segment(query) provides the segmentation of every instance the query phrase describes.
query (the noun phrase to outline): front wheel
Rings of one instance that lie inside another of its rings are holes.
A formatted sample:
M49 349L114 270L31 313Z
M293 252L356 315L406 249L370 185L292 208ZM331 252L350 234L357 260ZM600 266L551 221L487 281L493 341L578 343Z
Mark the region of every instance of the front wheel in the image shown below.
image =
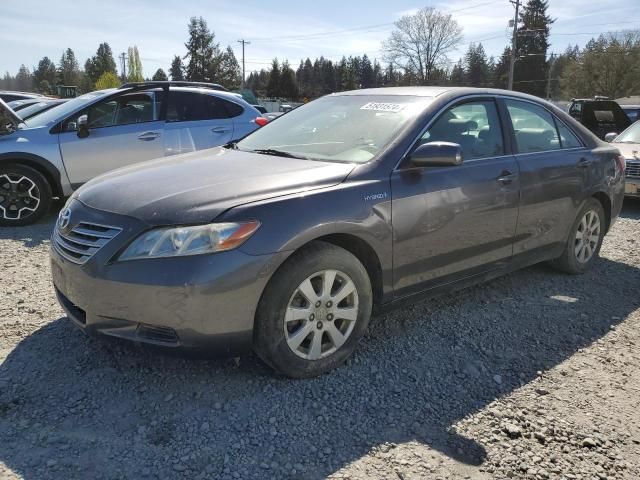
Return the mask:
M33 223L43 216L50 208L52 197L51 187L45 177L38 171L23 165L7 164L9 165L0 165L0 226L21 226Z
M598 256L604 237L605 232L606 218L602 205L596 199L590 198L580 211L571 229L563 252L561 256L551 262L553 266L562 271L572 274L581 274L586 272Z
M354 255L339 247L323 242L315 242L289 258L268 284L258 307L254 336L254 347L259 356L276 371L293 378L306 378L316 376L336 368L352 354L368 325L372 307L372 290L370 280L364 267Z

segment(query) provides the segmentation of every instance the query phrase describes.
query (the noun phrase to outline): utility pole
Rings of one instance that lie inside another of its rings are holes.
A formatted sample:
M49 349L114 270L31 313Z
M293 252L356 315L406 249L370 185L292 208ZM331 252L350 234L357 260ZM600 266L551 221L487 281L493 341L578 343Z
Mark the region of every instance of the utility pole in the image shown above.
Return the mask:
M551 79L552 70L554 59L555 54L551 53L549 61L548 72L547 82L546 95L546 99L550 101L551 93L551 85L552 77Z
M242 44L242 88L246 87L245 86L245 45L249 45L252 42L250 42L243 39L237 41Z
M519 14L520 0L510 0L510 4L511 3L515 5L515 14L513 22L513 29L511 50L511 54L509 74L508 89L513 90L514 75L515 63L516 59L517 39L518 17Z
M122 75L121 73L121 78L123 82L126 82L127 78L126 67L127 54L123 51L119 56L120 61L121 65L121 69Z

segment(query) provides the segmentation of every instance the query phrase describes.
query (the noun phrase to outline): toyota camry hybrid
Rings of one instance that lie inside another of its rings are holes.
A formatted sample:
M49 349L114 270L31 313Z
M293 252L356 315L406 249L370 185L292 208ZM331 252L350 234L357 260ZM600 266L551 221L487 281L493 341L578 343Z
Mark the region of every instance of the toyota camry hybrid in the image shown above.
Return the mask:
M134 165L95 178L74 193L60 214L52 239L52 275L58 299L73 322L88 333L175 348L190 348L234 354L253 348L264 361L278 372L293 377L311 377L335 368L351 355L367 328L371 314L397 304L465 286L546 260L564 272L583 274L596 260L603 238L620 212L624 194L624 159L615 147L603 142L561 110L537 98L508 91L464 88L408 87L353 91L329 95L292 111L234 144Z

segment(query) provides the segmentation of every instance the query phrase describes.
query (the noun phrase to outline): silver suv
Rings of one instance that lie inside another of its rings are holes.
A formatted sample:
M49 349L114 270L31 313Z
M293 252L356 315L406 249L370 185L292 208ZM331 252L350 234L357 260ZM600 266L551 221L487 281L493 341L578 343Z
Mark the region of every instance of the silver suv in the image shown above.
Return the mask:
M0 101L0 212L0 225L23 225L32 223L49 210L52 198L69 196L74 190L94 177L111 170L146 160L220 146L244 137L267 121L260 113L237 94L226 91L218 85L186 82L149 82L124 85L120 88L90 92L25 121Z

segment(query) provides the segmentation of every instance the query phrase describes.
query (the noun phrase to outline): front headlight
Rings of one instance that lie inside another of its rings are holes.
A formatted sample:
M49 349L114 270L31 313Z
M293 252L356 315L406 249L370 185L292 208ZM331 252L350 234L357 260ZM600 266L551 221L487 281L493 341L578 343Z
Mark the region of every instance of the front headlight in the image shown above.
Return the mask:
M119 261L136 259L181 256L204 254L230 250L236 248L249 238L261 226L258 221L236 223L216 223L204 225L163 228L155 229L144 233L134 240L118 258Z

